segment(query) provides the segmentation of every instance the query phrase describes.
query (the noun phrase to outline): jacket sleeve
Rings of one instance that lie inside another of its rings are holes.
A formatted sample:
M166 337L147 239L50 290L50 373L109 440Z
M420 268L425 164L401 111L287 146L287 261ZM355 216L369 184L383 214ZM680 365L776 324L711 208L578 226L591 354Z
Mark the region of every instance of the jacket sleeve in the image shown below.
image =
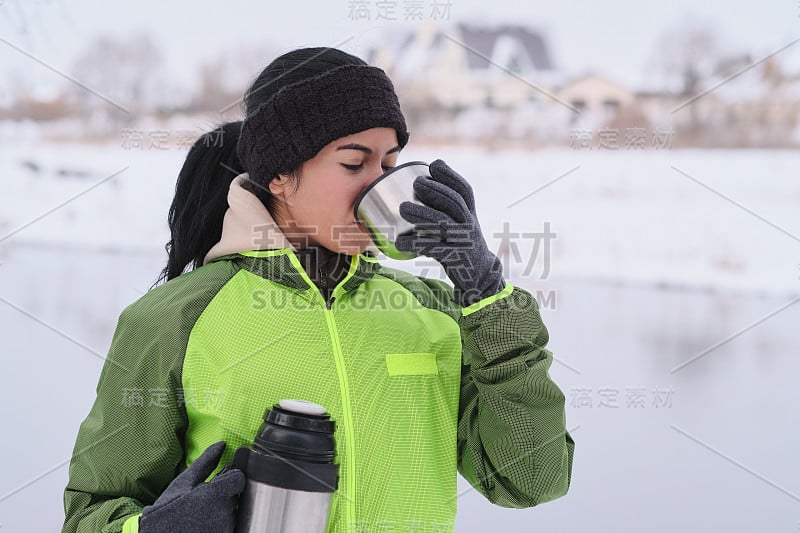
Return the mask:
M180 365L182 360L181 335L177 332L156 334L171 330L169 321L157 323L165 318L158 313L137 312L134 304L124 310L119 318L112 342L98 382L96 399L88 415L80 426L69 468L69 477L64 496L65 520L62 532L117 532L138 530L138 516L144 506L152 503L179 472L184 457L183 442L187 422L180 392Z
M505 507L524 508L552 500L566 494L570 485L574 448L574 441L566 429L564 394L547 374L554 357L546 348L549 333L540 318L538 304L533 296L525 290L507 284L501 292L462 309L460 324L464 359L463 363L457 439L459 471L466 480L492 503Z

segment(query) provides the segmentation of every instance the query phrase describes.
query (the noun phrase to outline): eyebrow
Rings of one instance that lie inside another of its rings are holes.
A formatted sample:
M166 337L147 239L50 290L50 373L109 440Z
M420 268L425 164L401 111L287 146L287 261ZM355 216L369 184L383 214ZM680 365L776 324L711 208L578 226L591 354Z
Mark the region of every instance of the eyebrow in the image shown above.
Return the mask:
M372 154L372 149L363 145L356 143L350 143L345 145L339 146L336 151L347 149L351 149L358 150L362 151L368 154ZM398 145L386 152L386 155L396 152L400 151L401 147Z

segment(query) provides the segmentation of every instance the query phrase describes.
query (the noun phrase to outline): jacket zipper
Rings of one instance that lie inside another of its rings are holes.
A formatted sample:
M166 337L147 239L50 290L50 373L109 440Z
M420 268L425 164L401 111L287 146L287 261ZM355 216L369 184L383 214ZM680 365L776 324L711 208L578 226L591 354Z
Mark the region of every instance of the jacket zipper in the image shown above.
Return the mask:
M321 295L326 305L324 312L331 339L337 373L342 394L342 408L344 420L345 440L347 444L345 453L348 465L345 491L343 495L345 512L344 514L345 524L351 524L355 518L355 505L354 501L355 493L354 485L355 481L354 442L353 420L348 383L339 335L331 309L332 304L335 299L332 294L329 300L326 295L328 284L328 279L319 266L320 282L323 290Z
M353 419L350 396L342 351L338 331L332 313L331 307L336 298L332 294L329 302L325 301L327 297L315 290L325 305L323 311L330 335L337 375L342 396L342 406L346 448L345 454L347 463L346 486L345 490L342 494L344 501L344 519L349 528L355 519L356 514L355 505L355 471L354 450L355 442L353 426ZM294 254L291 254L292 262L300 274L314 288L313 283ZM345 283L354 273L357 268L359 260L356 256L351 264L350 269L340 284ZM326 277L321 277L321 285L327 288L328 283ZM318 267L321 274L322 269Z
M342 393L342 405L344 420L345 439L347 443L346 450L346 456L348 467L346 489L343 495L345 510L345 524L351 524L355 517L355 505L354 500L355 496L354 481L355 474L354 453L354 441L353 421L349 391L340 341L337 328L329 306L324 312L332 342L337 373Z

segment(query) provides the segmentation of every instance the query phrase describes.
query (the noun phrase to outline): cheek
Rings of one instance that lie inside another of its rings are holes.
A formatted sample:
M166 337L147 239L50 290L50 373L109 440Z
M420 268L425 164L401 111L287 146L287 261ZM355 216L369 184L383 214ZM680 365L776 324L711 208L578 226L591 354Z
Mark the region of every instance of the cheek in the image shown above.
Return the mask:
M309 203L314 212L310 214L322 223L328 225L341 225L349 217L348 213L352 211L352 206L358 193L352 186L345 181L341 180L332 180L323 187L320 187L315 193L315 198Z
M309 209L316 211L327 211L334 200L340 192L341 188L336 182L338 181L323 174L313 184L309 182L305 194L306 203Z
M354 174L342 168L329 168L324 171L319 168L320 174L313 176L318 179L307 191L306 204L312 211L309 215L322 221L333 224L341 224L353 218L352 209L357 198L368 184L361 174Z
M363 182L357 175L344 175L338 176L336 180L331 180L326 188L322 201L331 204L336 203L330 207L334 209L345 207L351 207L360 193L364 189Z
M329 218L334 213L340 210L343 202L345 194L342 187L331 185L320 189L314 202L314 207L321 212L327 213Z

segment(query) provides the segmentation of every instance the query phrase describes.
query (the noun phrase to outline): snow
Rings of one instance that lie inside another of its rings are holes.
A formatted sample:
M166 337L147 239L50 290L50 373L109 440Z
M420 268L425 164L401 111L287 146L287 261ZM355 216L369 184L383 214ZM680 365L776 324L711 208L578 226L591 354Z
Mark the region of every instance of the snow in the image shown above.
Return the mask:
M793 177L800 166L798 151L603 150L487 151L462 147L407 147L400 161L443 159L472 183L484 234L493 250L499 253L509 276L595 279L624 283L683 286L714 290L786 294L800 293L800 216L800 182ZM161 250L168 237L166 218L178 172L186 152L179 147L122 149L120 144L90 145L45 145L32 143L5 144L0 152L0 173L5 193L0 199L0 233L19 232L0 242L0 247L21 244L72 246L82 248ZM546 222L551 226L550 255L545 259L545 239L530 236L544 231ZM423 258L402 267L431 270L431 261ZM503 227L510 236L503 247ZM534 195L529 194L553 181Z

